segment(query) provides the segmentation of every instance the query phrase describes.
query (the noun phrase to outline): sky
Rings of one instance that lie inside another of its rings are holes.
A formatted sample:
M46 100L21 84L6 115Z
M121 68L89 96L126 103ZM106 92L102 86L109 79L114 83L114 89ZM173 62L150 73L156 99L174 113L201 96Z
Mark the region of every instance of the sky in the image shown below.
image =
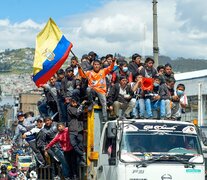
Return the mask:
M15 49L29 47L35 48L35 40L37 35L42 29L50 17L54 20L68 40L73 43L73 52L79 57L91 51L95 51L99 56L103 56L109 53L119 53L127 57L135 53L139 53L143 56L152 55L153 43L153 36L152 4L152 0L57 0L1 0L0 23L0 49ZM158 44L161 55L169 56L174 59L179 57L190 58L207 59L207 15L206 10L207 4L207 0L158 0L157 8L158 12Z

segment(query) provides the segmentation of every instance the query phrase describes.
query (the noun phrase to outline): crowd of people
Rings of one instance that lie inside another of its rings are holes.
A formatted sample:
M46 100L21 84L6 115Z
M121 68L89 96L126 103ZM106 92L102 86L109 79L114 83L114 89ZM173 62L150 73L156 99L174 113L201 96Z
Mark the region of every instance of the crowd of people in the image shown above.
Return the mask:
M77 107L83 102L88 107L88 111L92 111L94 103L98 103L102 107L103 121L123 116L127 118L146 118L150 119L154 118L161 119L172 119L177 120L181 118L181 113L185 108L187 104L187 98L185 94L185 84L178 84L176 88L174 87L176 82L171 64L159 65L158 67L154 67L154 60L148 56L143 64L142 61L142 56L136 53L132 55L132 59L129 63L123 58L115 59L112 54L107 54L106 56L99 59L95 52L91 52L87 55L83 55L80 64L75 56L71 58L71 65L64 70L60 69L49 81L48 84L42 85L45 93L45 101L39 103L38 105L40 113L43 117L51 115L57 112L59 113L58 117L60 122L66 122L70 121L71 112L69 111L72 100L77 103Z
M37 103L40 115L37 119L31 112L25 114L22 112L17 113L18 121L13 140L13 143L17 143L17 139L26 140L34 152L39 167L47 167L48 164L47 157L50 157L54 170L56 167L55 162L61 164L63 176L67 179L78 179L78 167L86 165L83 143L83 118L85 110L92 111L95 104L101 105L102 111L102 120L103 122L123 116L126 118L147 119L165 119L180 120L181 114L184 110L187 104L187 98L185 94L185 88L184 84L178 84L175 89L175 78L170 64L160 65L154 68L154 60L149 57L142 64L142 57L136 53L132 55L131 62L128 63L124 58L115 59L111 53L99 59L95 52L91 52L82 56L80 63L75 56L71 58L71 65L65 69L59 69L49 80L47 84L41 84L44 92L44 99Z

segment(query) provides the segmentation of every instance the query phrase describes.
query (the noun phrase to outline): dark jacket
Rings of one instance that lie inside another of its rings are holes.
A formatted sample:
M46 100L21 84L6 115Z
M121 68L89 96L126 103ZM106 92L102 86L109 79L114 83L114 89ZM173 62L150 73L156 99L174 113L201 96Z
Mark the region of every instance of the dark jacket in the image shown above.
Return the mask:
M157 74L157 70L153 67L152 69L148 69L145 67L140 70L140 74L144 77L149 77L154 78Z
M79 156L83 156L83 145L82 140L83 138L81 133L80 133L83 129L83 124L82 119L84 111L84 105L82 104L78 107L73 107L70 105L68 105L67 110L68 116L70 117L71 121L69 122L70 140L71 144L73 147L75 151Z
M82 61L81 64L81 66L84 71L88 71L93 69L93 66L87 61Z
M132 72L133 78L135 79L138 74L139 76L139 70L138 69L141 65L142 67L142 64L138 65L137 63L133 62L131 62L128 67L129 71Z
M67 112L69 117L70 117L69 128L70 132L75 132L77 133L83 130L82 118L81 118L83 114L84 110L84 105L81 104L79 107L74 107L69 104L67 108Z
M108 97L108 105L110 106L115 102L113 101L118 101L120 89L120 84L118 83L116 83L110 90ZM127 85L126 92L128 94L132 97L133 97L134 93L132 90L130 85ZM126 102L128 101L127 99Z
M174 72L173 72L169 75L165 73L164 76L165 83L168 79L174 78Z
M57 104L56 100L54 98L49 90L45 89L44 88L44 92L46 99L46 104L49 106L53 113L56 113L58 111Z
M71 97L74 89L79 88L80 88L81 84L81 81L79 79L75 79L75 75L74 77L65 77L62 79L61 86L62 91L63 95L64 98L69 97Z
M166 99L170 99L171 94L166 84L167 83L165 83L161 85L160 88L160 93L161 99L168 100Z
M144 99L151 99L149 100L154 101L153 97L159 95L160 95L160 86L154 87L156 86L154 86L152 91L146 91L145 89L144 94Z
M47 127L49 126L44 126L44 128L40 130L41 131L37 134L36 139L37 146L38 148L42 148L44 149L49 142L52 141L53 137L54 138L58 131L57 130L57 123L55 122L53 122L51 126Z

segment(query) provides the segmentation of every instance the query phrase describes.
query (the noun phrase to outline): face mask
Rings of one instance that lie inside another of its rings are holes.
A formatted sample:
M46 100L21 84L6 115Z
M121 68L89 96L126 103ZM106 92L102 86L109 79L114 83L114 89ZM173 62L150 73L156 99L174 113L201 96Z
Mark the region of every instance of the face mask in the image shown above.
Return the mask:
M177 90L177 92L176 92L178 96L182 96L184 93L185 92L181 90Z
M128 71L128 67L123 67L123 72L127 72Z
M152 84L156 87L158 87L160 85L157 83Z

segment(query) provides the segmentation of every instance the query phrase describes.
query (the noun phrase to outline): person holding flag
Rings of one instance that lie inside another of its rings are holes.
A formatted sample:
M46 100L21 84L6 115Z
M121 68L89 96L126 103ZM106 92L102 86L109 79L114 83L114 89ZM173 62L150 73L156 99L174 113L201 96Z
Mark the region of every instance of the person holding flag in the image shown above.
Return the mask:
M89 71L83 71L83 70L79 64L78 65L78 71L80 76L88 79L88 84L87 93L89 104L88 109L90 112L93 108L93 103L94 105L93 98L93 94L96 94L98 97L102 106L103 120L104 121L106 122L108 118L107 117L107 110L106 93L107 89L106 84L106 75L110 73L113 70L115 62L115 59L113 59L111 65L106 68L101 69L101 62L97 59L96 58L93 62L93 69Z

